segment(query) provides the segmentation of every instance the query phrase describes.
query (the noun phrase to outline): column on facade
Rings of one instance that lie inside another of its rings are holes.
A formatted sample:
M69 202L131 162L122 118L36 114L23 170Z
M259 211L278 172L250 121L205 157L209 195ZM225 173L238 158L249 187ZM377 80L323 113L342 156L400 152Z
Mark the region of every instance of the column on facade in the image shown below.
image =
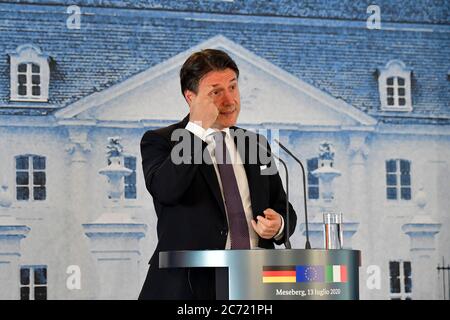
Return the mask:
M354 239L356 243L354 249L360 250L362 258L361 275L360 279L365 279L367 267L373 264L373 257L372 237L375 230L371 230L370 209L368 191L369 193L369 171L367 167L367 160L369 153L369 148L367 143L369 135L365 132L351 132L349 135L348 158L349 167L348 189L346 201L347 213L346 211L347 218L358 223L358 232ZM365 290L361 290L361 299L371 299L370 295L372 292ZM364 280L361 285L365 285Z
M367 187L369 182L368 178L367 163L367 158L369 153L369 149L366 142L368 136L364 133L352 133L349 137L350 140L348 149L349 161L349 180L348 191L349 198L346 199L351 206L349 211L347 214L349 218L358 220L362 225L360 231L360 233L367 224L366 218L368 217L368 211L369 207L368 200Z
M88 156L92 148L91 144L88 141L88 129L80 127L69 127L68 129L69 138L69 142L66 146L66 150L69 154L70 170L68 179L69 187L69 194L72 211L76 214L75 216L79 224L87 222L89 220L90 216L89 210L80 210L80 208L84 208L85 204L88 203L89 185L88 173L89 165L89 161Z
M0 191L0 300L20 300L20 266L21 248L20 244L22 239L24 239L29 232L30 228L17 222L15 218L11 214L12 197L8 190L7 184L2 184Z
M415 300L433 300L438 298L436 289L438 285L436 269L439 261L436 248L435 237L441 228L441 224L434 221L425 209L427 201L426 194L422 187L415 196L416 201L418 208L417 212L409 223L404 224L402 227L403 232L410 237L410 252L411 264L412 286L412 298Z
M92 145L89 141L89 128L77 126L67 126L68 141L65 147L68 156L67 191L63 207L67 210L61 215L65 218L62 222L64 230L62 230L61 240L64 244L62 252L60 252L61 270L66 270L68 266L75 266L79 268L81 277L81 290L68 290L60 294L68 299L91 299L96 296L97 284L95 281L96 277L94 264L89 253L89 244L84 235L84 230L82 224L88 222L93 214L94 208L90 196L93 189L92 177L88 176L91 164L90 153L92 149Z

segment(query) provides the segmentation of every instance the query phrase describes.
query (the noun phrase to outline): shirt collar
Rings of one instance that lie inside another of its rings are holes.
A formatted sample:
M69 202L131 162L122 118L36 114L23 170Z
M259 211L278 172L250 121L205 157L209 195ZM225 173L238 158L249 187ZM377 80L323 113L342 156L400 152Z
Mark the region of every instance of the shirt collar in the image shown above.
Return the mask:
M225 128L221 130L210 128L208 128L205 133L206 138L207 137L211 135L216 132L221 131L225 132L226 133L226 137L229 138L230 138L230 128Z

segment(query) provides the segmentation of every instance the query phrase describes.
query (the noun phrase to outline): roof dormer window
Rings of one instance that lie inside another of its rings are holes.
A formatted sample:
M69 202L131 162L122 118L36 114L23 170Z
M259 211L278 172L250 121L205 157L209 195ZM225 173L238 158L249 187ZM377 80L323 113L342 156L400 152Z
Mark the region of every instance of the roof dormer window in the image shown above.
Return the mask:
M398 60L391 60L384 68L380 68L379 79L378 78L381 106L381 111L412 111L411 94L411 71L405 67L404 63Z
M27 44L18 47L15 52L10 53L10 81L11 85L10 90L10 101L29 101L48 102L49 70L48 56L43 54L39 48L31 44Z

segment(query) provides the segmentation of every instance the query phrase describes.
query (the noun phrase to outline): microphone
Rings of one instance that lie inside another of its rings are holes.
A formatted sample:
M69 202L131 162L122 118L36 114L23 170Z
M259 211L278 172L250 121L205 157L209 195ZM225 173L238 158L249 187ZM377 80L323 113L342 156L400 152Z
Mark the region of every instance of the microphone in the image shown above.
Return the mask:
M306 179L305 170L303 165L301 161L286 148L279 140L275 139L274 139L277 144L289 155L299 164L302 170L303 179L304 199L304 208L305 218L306 234L306 238L305 249L311 249L311 247L309 239L308 218L307 211L307 202L306 191L307 193L306 186Z
M289 230L290 223L289 216L289 182L287 165L286 164L283 160L273 153L268 151L269 150L258 141L258 144L260 148L274 157L281 162L284 167L286 175L285 184L286 182L286 208L285 229L284 231L286 240L285 240L284 244L286 248L287 249L291 249L291 244L289 238L290 237Z

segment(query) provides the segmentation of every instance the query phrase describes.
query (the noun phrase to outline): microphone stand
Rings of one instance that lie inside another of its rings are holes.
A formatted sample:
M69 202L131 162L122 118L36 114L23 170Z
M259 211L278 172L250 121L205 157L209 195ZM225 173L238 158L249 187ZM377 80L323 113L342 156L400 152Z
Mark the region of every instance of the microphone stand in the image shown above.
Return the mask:
M299 164L302 170L303 179L304 201L305 224L306 228L306 238L305 249L311 249L311 247L309 239L308 218L307 211L307 207L306 186L306 179L305 170L303 165L301 161L288 150L279 140L275 139L274 139L277 144L289 155Z

